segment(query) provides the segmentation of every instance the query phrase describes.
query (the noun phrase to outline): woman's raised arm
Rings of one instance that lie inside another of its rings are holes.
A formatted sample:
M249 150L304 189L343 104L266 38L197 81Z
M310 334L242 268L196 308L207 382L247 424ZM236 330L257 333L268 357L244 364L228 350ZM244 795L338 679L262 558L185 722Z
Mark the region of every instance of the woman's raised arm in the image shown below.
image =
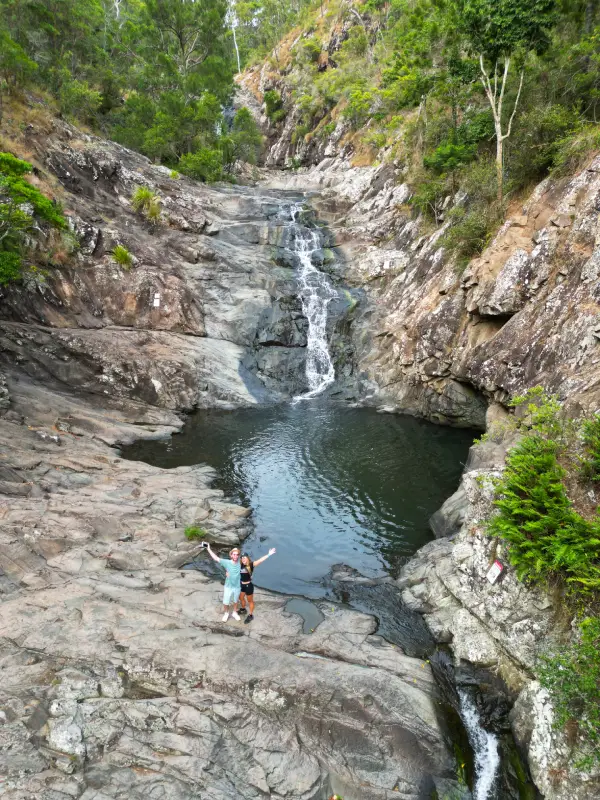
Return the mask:
M272 555L276 553L276 548L271 548L268 553L268 554L253 562L253 567L255 567L259 565L265 561Z

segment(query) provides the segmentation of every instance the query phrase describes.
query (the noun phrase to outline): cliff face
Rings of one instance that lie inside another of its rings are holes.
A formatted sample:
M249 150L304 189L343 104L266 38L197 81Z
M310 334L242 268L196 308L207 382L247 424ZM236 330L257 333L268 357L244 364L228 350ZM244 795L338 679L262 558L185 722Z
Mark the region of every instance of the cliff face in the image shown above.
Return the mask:
M298 172L286 182L286 186L309 185L319 192L314 204L335 235L344 282L362 290L363 301L354 312L352 335L356 381L361 400L390 410L406 411L447 423L483 428L488 405L506 402L529 387L540 384L559 395L573 414L582 409L595 410L600 406L599 343L600 310L598 290L598 211L600 207L600 158L596 158L574 178L541 183L523 207L515 208L489 247L460 274L439 245L444 224L432 232L403 209L411 191L390 165L355 169L342 157L325 160L311 170Z
M66 124L54 123L47 135L35 130L28 131L23 145L36 154L40 170L59 182L72 229L80 245L73 264L47 271L45 278L34 277L23 285L3 288L0 359L8 369L17 369L34 378L99 394L135 399L175 410L207 405L238 406L285 398L303 389L306 325L296 293L286 236L292 199L244 188L213 190L176 176L131 151L83 134ZM133 210L130 199L138 187L148 188L161 199L161 221L154 226ZM134 263L130 269L120 266L110 254L117 244L127 247Z

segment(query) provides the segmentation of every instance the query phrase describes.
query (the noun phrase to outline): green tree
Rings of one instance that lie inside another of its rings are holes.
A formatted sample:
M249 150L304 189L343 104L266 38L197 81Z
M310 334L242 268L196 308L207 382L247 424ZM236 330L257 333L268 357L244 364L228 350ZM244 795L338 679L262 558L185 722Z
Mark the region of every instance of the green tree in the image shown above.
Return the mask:
M13 40L8 32L0 27L0 122L3 116L3 94L8 93L14 93L32 79L37 69L37 64L31 60L21 46Z
M232 126L231 136L233 147L233 158L252 164L256 164L262 146L263 138L258 126L248 109L242 106L237 112L234 118Z
M541 54L550 44L550 31L556 20L556 0L457 0L457 19L471 49L479 59L481 82L493 114L496 143L497 198L500 203L503 198L503 144L510 136L522 89L524 77L524 59L529 50ZM503 118L506 92L512 64L518 54L520 62L518 88L507 124Z

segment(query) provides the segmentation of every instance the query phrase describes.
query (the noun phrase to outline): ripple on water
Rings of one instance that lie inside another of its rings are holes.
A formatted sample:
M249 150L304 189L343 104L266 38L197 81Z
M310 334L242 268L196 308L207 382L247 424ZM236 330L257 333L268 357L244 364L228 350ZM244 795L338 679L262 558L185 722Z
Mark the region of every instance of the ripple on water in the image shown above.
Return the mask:
M245 546L255 558L274 545L279 552L256 570L256 584L288 593L318 597L324 595L320 582L333 564L346 563L367 575L396 574L403 560L431 538L427 519L456 488L473 434L467 431L440 427L409 417L379 414L369 409L349 409L323 400L264 408L198 412L171 442L141 442L124 450L124 456L166 467L206 462L217 468L221 477L218 485L230 495L252 507L255 530Z

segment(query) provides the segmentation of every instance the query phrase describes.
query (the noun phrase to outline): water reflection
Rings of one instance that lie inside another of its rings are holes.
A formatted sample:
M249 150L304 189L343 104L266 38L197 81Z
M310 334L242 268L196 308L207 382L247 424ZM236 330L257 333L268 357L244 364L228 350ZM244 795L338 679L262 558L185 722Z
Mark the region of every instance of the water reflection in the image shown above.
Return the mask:
M256 558L273 545L279 552L256 570L257 584L285 592L322 596L320 581L334 563L344 562L368 575L395 574L404 559L431 538L426 521L457 485L472 435L465 431L439 427L408 417L381 415L369 409L349 409L323 401L235 411L203 411L192 417L183 433L169 442L137 443L123 455L165 467L205 462L217 468L221 476L219 485L231 495L252 506L255 532L245 545Z

